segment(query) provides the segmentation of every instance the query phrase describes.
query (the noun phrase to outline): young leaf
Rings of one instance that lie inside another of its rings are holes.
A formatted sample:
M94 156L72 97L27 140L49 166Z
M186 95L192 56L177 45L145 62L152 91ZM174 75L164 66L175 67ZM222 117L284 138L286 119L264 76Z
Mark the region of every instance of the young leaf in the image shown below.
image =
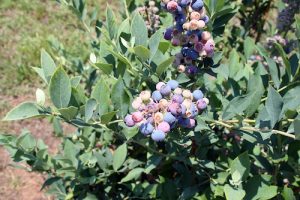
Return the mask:
M266 109L271 119L271 128L273 128L277 122L278 122L280 118L280 114L282 110L283 102L283 100L281 96L274 88L270 86L268 92L268 96L266 102Z
M143 46L137 46L135 47L134 48L134 53L143 61L144 61L148 60L150 56L150 52L149 49L148 49Z
M71 95L71 85L69 77L63 69L64 68L59 67L55 72L52 77L50 81L49 92L50 90L50 96L53 103L57 108L63 108L67 107L70 101Z
M93 90L91 96L91 98L95 99L99 105L99 115L101 115L108 112L109 108L110 96L110 90L104 80L105 79L100 79Z
M126 159L127 153L127 145L125 142L124 144L118 147L114 153L113 158L113 169L116 171L121 167Z
M121 180L121 183L127 182L132 180L134 179L138 179L144 170L143 168L136 168L132 170Z
M150 59L152 59L155 54L156 53L158 49L163 36L162 31L161 29L159 30L153 34L149 40L150 55L151 53Z
M131 26L131 29L132 37L136 38L135 39L135 44L137 45L141 45L145 47L147 47L148 35L148 31L145 22L139 13L136 13L133 18Z
M21 120L30 118L43 116L39 111L37 105L33 103L30 102L26 102L19 105L7 113L7 114L3 120L8 121L17 120Z
M42 67L44 74L45 79L46 77L47 82L49 82L51 77L54 73L56 69L56 66L53 60L49 54L43 49L42 48L41 55L41 67Z
M225 194L227 200L243 200L244 196L246 195L245 191L239 188L234 188L231 186L227 184L224 186L224 190Z
M170 57L158 65L157 70L156 68L156 73L159 75L157 76L161 76L164 71L172 64L175 58L174 57Z
M124 116L127 114L129 108L130 98L125 88L125 86L122 78L120 77L117 82L112 89L112 101L114 105L115 109L115 110L119 110L119 115L123 117Z
M238 184L242 181L246 180L247 176L248 177L250 170L250 161L249 156L247 152L243 152L245 153L239 155L238 157L233 160L230 166L230 171L232 178L234 182L234 183Z
M70 106L70 107L58 109L59 111L65 119L70 120L76 117L76 116L78 112L78 108L74 107L75 106Z
M100 62L96 63L95 62L95 66L99 68L101 70L106 74L108 75L111 74L112 70L113 70L113 66L112 64L108 64Z

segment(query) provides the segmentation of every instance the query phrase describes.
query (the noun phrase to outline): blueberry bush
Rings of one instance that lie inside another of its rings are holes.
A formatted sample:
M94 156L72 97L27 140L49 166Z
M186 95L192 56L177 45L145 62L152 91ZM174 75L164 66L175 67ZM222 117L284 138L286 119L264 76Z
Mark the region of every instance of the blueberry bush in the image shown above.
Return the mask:
M83 34L88 35L90 55L81 55L74 57L56 41L52 41L52 54L41 49L41 66L33 68L45 84L46 90L36 89L36 102L25 102L8 112L4 120L27 120L33 118L48 118L53 125L54 131L62 141L58 153L50 155L44 142L33 137L30 132L25 131L19 135L0 134L0 143L10 154L14 162L26 164L26 170L40 172L47 178L41 188L57 199L212 199L245 200L266 199L295 200L300 198L300 53L299 48L300 28L299 1L263 0L176 0L144 1L120 0L116 9L107 5L105 21L98 17L100 11L83 0L57 0L58 4L69 8L77 15ZM77 128L71 135L62 133L61 123L67 123Z

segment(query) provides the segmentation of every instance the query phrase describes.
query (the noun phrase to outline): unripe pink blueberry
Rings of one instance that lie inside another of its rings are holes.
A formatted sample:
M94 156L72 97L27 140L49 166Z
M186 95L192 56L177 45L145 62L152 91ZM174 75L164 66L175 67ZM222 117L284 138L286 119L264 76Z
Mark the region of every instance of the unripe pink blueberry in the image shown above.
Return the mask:
M187 128L194 128L196 124L196 123L195 119L189 119L189 124L188 122Z
M209 103L209 99L205 98L203 98L203 102L204 100L208 106Z
M189 42L193 44L196 44L199 40L198 36L196 34L192 34L189 38Z
M188 109L191 107L192 101L191 99L186 99L182 102L182 106L183 105Z
M167 10L171 12L173 12L177 11L178 5L178 3L174 1L169 1L167 4Z
M199 20L197 23L198 29L203 29L205 26L205 22L203 20Z
M134 119L133 121L132 115L127 115L124 120L125 124L129 127L133 127L135 124Z
M136 97L132 103L132 107L136 110L139 109L142 105L142 99L139 97L137 97L137 99Z
M204 31L201 35L201 39L205 41L207 41L211 38L211 34L207 31Z
M167 108L169 103L168 100L164 99L161 99L159 102L159 108L162 109L166 109Z
M157 126L157 130L160 130L164 132L165 133L169 132L170 130L170 125L166 122L162 121L164 122L162 122Z
M174 91L174 94L181 95L182 93L182 89L178 87L178 89L177 87Z
M189 30L190 28L190 24L191 23L187 22L185 23L184 23L182 27L184 28L182 29Z
M135 112L133 113L132 114L132 118L135 123L141 122L143 119L144 118L142 113L140 112Z
M189 31L190 30L197 30L199 28L198 24L199 26L198 22L199 21L194 19L190 21Z
M156 90L158 90L159 91L163 85L167 85L163 82L160 82L156 84Z
M178 71L178 72L182 73L185 72L186 69L184 65L179 65L177 69Z
M207 106L207 104L205 100L203 99L205 98L198 100L197 103L197 108L200 110L204 110Z
M209 39L205 44L203 49L208 53L213 52L215 47L215 44L213 40L211 39Z

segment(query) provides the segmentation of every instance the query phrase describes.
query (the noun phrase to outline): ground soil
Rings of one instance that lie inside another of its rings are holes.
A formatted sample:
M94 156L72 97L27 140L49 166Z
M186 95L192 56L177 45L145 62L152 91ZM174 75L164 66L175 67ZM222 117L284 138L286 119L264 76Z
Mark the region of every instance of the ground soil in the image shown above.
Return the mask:
M13 163L8 154L4 148L0 147L0 200L38 200L51 199L51 197L47 196L44 191L40 191L41 186L45 179L43 175L31 172L28 172L22 169L17 169L10 165ZM0 132L7 132L9 129L9 133L14 134L20 134L23 129L27 129L37 138L41 139L48 145L50 153L53 154L59 150L59 146L60 140L53 135L53 130L51 125L48 120L44 119L33 119L29 120L26 120L8 123L0 122ZM34 102L34 98L31 94L27 96L20 96L10 97L0 96L0 100L2 104L5 104L7 109L1 109L0 116L1 120L4 116L4 113L9 109L17 105L22 102L29 100ZM74 131L74 128L69 126L63 126L66 133Z

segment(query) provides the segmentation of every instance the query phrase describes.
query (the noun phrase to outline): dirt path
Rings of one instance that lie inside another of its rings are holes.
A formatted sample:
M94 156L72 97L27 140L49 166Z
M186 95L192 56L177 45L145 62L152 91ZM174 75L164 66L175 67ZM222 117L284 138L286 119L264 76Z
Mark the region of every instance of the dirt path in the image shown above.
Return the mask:
M42 183L43 185L44 177L40 174L34 173L15 168L9 165L13 162L12 161L7 152L0 146L0 200L37 200L52 199L48 196L46 196L44 192L40 190ZM35 137L43 140L48 146L51 153L54 153L58 151L60 142L58 138L53 137L53 130L51 124L45 119L34 119L30 120L26 120L8 123L6 122L0 122L0 132L5 132L10 131L11 134L19 134L24 129L28 129ZM22 102L29 100L34 101L34 96L23 96L21 97L0 97L0 101L2 105L6 105L0 112L0 118L2 119L7 111L8 110ZM72 132L75 128L67 126L63 128L68 133Z

